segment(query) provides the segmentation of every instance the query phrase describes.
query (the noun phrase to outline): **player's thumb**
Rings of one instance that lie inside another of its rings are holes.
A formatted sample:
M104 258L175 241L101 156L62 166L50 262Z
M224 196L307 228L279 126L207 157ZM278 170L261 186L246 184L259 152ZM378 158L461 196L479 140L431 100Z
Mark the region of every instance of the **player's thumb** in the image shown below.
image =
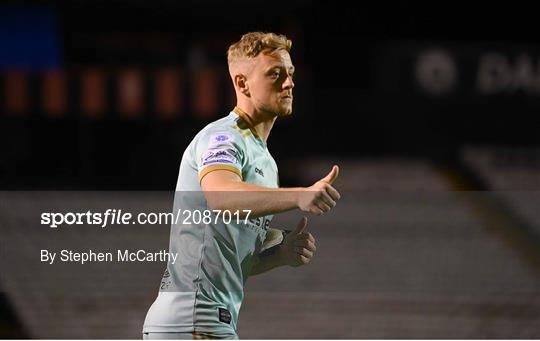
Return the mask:
M307 227L307 221L308 221L306 217L302 217L302 218L299 222L296 228L293 232L293 234L299 234L305 231Z
M339 172L339 167L336 165L334 165L332 169L327 176L320 180L329 184L331 184L335 181L338 176Z

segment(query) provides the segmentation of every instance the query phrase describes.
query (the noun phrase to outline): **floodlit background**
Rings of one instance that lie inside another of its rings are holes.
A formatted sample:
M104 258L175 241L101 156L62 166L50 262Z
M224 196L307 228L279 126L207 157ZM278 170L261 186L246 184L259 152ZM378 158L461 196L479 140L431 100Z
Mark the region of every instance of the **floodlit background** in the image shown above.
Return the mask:
M38 261L40 248L117 249L121 247L159 249L168 247L168 226L116 227L103 231L90 227L51 230L38 224L41 211L124 206L139 210L170 211L181 154L196 132L210 122L229 113L236 101L226 68L226 48L248 30L281 32L293 40L292 58L296 67L294 115L276 122L268 145L278 164L282 186L308 186L325 175L337 163L342 171L335 184L344 197L334 212L310 220L311 232L318 238L318 252L311 265L297 269L281 269L249 279L239 321L239 335L243 338L540 338L540 39L537 33L537 12L523 4L497 5L491 2L460 5L447 1L430 4L369 2L355 5L337 2L291 1L280 3L248 1L211 1L73 0L69 1L3 1L0 5L0 317L0 337L51 338L139 338L146 311L156 295L164 264L96 264L88 266L48 266ZM275 219L276 226L294 226L301 214L293 212Z

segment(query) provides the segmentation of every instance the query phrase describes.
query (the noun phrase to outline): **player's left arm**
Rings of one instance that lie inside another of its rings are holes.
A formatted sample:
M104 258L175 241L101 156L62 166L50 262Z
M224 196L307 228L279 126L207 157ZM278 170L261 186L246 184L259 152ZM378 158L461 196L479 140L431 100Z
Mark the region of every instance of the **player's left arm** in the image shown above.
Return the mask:
M305 265L309 263L313 257L316 250L316 241L312 234L305 231L307 227L307 218L303 217L295 230L285 235L283 241L280 245L276 245L270 248L266 251L259 254L256 264L252 268L251 275L257 275L263 273L280 266L288 265L294 267ZM275 238L275 236L267 236L267 238Z

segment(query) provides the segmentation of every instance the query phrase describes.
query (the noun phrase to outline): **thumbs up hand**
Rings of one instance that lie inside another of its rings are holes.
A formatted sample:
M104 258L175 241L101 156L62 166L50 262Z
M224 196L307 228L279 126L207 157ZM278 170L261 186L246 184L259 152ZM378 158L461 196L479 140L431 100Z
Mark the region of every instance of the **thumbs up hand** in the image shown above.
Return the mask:
M340 194L336 189L332 187L332 184L336 179L339 173L339 166L334 165L331 171L323 178L311 186L303 189L298 198L298 208L303 211L319 215L330 211L336 204L336 203L340 198Z
M298 224L295 230L285 236L285 240L281 246L279 252L283 263L295 267L307 264L310 262L316 250L315 239L311 233L306 232L307 226L307 218L303 217Z
M325 182L331 185L337 178L337 177L339 174L339 167L336 165L334 165L332 169L327 176L320 180L320 181Z

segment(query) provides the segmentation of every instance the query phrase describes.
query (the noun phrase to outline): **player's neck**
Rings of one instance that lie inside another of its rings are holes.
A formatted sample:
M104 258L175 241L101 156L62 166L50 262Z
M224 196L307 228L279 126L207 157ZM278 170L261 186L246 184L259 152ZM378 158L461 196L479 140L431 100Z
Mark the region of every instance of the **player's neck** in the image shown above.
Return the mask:
M236 108L240 110L242 114L248 116L250 123L257 133L258 136L266 143L268 139L271 130L277 117L276 115L263 111L259 111L251 106L243 105L237 102Z

